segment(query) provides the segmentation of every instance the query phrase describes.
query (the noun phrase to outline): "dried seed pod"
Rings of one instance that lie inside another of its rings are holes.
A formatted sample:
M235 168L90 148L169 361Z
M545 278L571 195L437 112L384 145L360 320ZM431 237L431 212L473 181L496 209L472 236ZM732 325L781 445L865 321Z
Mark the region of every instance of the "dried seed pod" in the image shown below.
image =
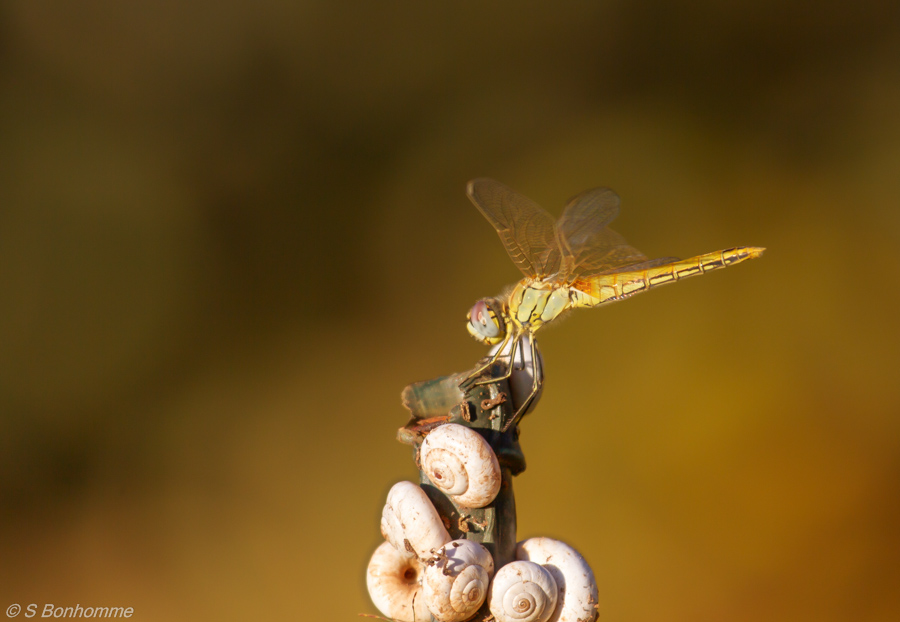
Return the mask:
M516 554L517 559L530 561L539 564L553 576L558 590L558 601L556 609L549 622L593 622L598 616L596 605L598 601L598 589L593 573L585 560L575 549L560 541L544 537L537 537L518 542Z
M424 601L434 618L440 622L461 622L470 618L476 613L483 603L489 590L490 577L493 573L493 560L487 549L477 542L462 539L449 542L436 551L431 564L425 568L423 584L423 595Z
M489 608L491 613L498 622L547 622L553 613L557 603L557 587L551 574L541 566L533 562L521 560L508 563L498 570L490 589L489 600Z
M433 549L437 549L451 539L437 511L423 490L417 485L407 481L402 481L394 485L389 492L382 514L381 529L382 534L402 556L423 558Z
M423 566L416 558L403 555L388 542L384 542L374 552L367 568L367 586L372 601L382 614L398 622L429 622L433 619L422 596L423 588L421 583L423 575Z
M500 489L501 477L500 468L496 456L490 446L478 432L458 424L449 423L440 426L430 432L421 445L420 456L422 469L433 485L446 494L462 507L479 508L488 505L496 496Z

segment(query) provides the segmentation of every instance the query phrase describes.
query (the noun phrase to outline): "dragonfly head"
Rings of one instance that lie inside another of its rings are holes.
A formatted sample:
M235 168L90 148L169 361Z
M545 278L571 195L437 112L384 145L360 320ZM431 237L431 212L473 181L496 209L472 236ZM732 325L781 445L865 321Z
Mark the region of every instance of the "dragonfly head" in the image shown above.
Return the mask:
M467 315L467 330L476 340L489 345L499 344L505 338L507 331L503 302L494 298L485 298L475 303Z

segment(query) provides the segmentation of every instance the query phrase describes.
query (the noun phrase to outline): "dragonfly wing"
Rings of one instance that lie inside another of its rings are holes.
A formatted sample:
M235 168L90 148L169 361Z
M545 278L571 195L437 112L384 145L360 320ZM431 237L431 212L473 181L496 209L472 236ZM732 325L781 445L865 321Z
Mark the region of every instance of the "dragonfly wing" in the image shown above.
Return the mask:
M469 182L467 188L469 198L496 230L513 262L528 277L541 278L558 272L560 264L560 251L553 217L537 204L500 183L490 179L480 178Z
M596 274L611 274L615 273L639 271L661 266L680 261L680 258L676 257L664 257L633 264L622 266Z
M619 197L612 189L602 187L585 191L570 200L556 226L559 246L562 253L562 275L567 282L584 275L590 275L612 271L648 260L647 256L629 245L621 235L607 226L619 213Z

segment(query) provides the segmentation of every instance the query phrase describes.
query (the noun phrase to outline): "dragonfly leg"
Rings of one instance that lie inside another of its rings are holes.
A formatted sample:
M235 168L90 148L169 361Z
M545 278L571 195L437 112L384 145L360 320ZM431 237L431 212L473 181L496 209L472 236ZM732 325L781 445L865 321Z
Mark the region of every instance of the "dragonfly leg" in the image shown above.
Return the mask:
M543 381L542 369L539 361L534 337L532 335L531 342L531 352L533 371L533 376L532 391L517 410L515 414L502 428L501 432L507 432L526 412L537 395Z
M510 377L514 368L514 360L519 340L519 335L516 335L513 339L510 350L509 357L509 361L506 372L500 376L474 382L472 386L480 386L493 383L507 379ZM497 352L503 351L501 346L501 350Z
M466 377L459 385L461 389L466 390L475 384L475 379L488 369L498 360L511 337L511 332L507 332L496 353L484 364L479 367ZM493 378L490 382L494 382Z

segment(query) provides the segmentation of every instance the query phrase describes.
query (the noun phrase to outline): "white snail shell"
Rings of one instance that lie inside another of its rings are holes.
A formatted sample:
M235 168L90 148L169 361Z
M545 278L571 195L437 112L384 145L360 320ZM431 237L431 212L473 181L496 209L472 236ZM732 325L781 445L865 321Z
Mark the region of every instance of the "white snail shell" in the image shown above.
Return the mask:
M433 619L422 596L423 588L421 584L423 573L423 566L416 558L403 555L388 542L384 542L374 552L367 568L367 585L370 596L374 604L383 615L399 622L426 622Z
M498 622L547 622L553 613L557 603L557 587L551 574L541 566L533 562L519 560L509 563L499 569L491 586L489 598L489 608L491 613Z
M434 618L440 622L461 622L470 618L478 611L488 594L490 577L493 573L493 560L486 548L477 542L463 539L449 542L435 552L433 565L426 566L423 583L423 593L424 601Z
M438 548L451 539L437 511L424 491L417 485L407 481L401 481L394 485L389 492L382 514L381 531L386 540L392 544L401 556L423 558L433 549Z
M597 617L598 588L593 573L585 560L575 549L560 541L544 537L538 537L521 541L517 545L517 559L530 561L539 564L553 576L558 589L558 605L549 622L593 622Z
M501 482L500 468L496 456L490 446L479 433L469 428L458 424L449 423L440 426L430 432L423 442L420 451L420 460L422 469L434 486L438 488L461 506L471 508L479 508L488 505L496 496L499 491Z

